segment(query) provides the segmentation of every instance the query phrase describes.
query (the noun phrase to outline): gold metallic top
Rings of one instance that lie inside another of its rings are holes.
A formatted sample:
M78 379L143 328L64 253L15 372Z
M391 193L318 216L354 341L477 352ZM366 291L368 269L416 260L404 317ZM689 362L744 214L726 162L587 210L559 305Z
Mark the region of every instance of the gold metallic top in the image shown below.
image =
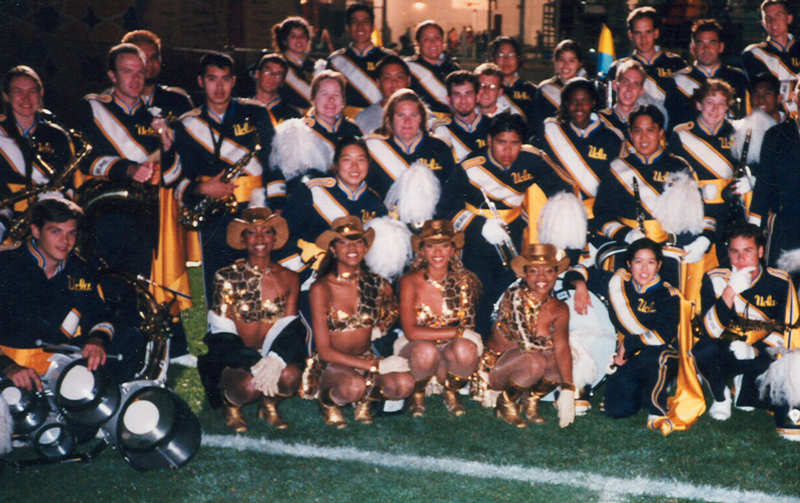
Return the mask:
M452 327L461 327L474 330L477 304L481 293L481 283L473 273L465 269L454 270L450 269L443 280L439 282L431 279L425 274L425 280L441 291L443 299L441 310L441 315L435 313L431 307L421 303L415 307L417 325L433 328Z
M394 326L398 316L398 301L394 295L385 295L389 285L388 281L379 275L368 271L361 271L357 280L358 294L359 298L356 312L351 314L343 311L331 308L327 313L328 329L333 332L351 331L356 329L378 327L383 335Z
M526 284L512 285L504 294L498 314L496 325L497 331L510 341L515 342L522 351L529 352L542 352L552 350L553 346L552 336L554 329L553 323L549 328L549 334L541 335L537 333L538 316L543 306L547 304L549 298L542 302L536 299Z
M216 274L214 280L214 293L212 311L221 316L226 316L236 321L273 323L284 316L288 294L272 299L265 299L262 290L262 277L272 271L259 269L242 258L232 265L219 270Z

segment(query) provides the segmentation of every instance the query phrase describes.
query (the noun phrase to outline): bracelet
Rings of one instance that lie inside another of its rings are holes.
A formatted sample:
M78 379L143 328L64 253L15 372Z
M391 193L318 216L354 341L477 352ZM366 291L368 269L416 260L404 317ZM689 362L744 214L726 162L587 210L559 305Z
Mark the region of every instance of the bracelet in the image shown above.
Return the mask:
M376 359L372 361L372 364L369 370L370 373L378 373L378 370L380 359Z
M454 338L462 338L464 333L466 329L464 326L460 326L456 328L456 330Z

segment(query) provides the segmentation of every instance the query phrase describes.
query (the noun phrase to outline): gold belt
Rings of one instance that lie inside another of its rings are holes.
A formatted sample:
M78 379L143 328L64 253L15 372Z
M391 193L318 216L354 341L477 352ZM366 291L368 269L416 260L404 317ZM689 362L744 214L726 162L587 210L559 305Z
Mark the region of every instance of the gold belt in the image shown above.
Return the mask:
M668 233L664 231L656 219L644 220L645 233L648 238L658 243L662 243L668 240ZM618 219L624 224L629 227L638 229L638 221L624 218Z
M717 179L713 180L702 180L698 182L701 188L701 193L703 196L704 202L711 204L720 204L724 203L722 196L722 190L733 181L726 179ZM717 188L715 196L711 199L707 199L706 195L708 191L704 190L707 185L715 185Z

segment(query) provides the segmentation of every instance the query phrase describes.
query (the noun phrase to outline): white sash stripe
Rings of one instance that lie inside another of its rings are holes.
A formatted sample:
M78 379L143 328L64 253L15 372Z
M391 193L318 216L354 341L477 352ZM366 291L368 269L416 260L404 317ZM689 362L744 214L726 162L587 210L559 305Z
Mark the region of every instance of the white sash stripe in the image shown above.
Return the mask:
M553 83L547 83L542 85L539 89L548 100L557 108L560 106L561 94L561 89Z
M299 316L295 315L293 316L285 316L276 321L267 333L260 352L261 352L262 357L266 357L270 350L273 343L284 329Z
M781 60L777 57L768 53L759 47L753 49L752 54L766 65L770 72L774 74L780 81L793 81L797 78L795 74L785 67Z
M378 163L382 165L389 175L395 180L409 167L409 164L393 149L387 144L389 140L385 140L378 138L371 138L366 141L370 153Z
M458 162L460 162L468 156L470 152L471 152L451 130L444 125L440 125L432 132L437 136L448 140L456 156Z
M379 103L383 98L381 91L373 80L360 68L348 58L340 53L331 57L330 61L332 66L346 77L349 84L353 87L361 94L372 104Z
M96 159L92 165L91 170L91 174L94 176L107 176L110 166L120 157L112 156L103 156Z
M525 116L521 109L514 104L504 93L503 95L499 96L496 103L497 107L497 112L494 114L496 115L503 112L508 111L512 114L520 115L524 118Z
M416 76L422 86L438 101L445 106L449 106L447 98L448 94L447 89L436 77L430 70L415 62L407 62L410 69L413 75Z
M640 335L646 333L647 329L641 325L636 317L633 313L624 293L624 279L619 273L615 273L609 283L609 298L619 321L631 334Z
M689 153L710 170L720 179L730 179L733 175L733 166L715 150L708 145L703 141L687 130L681 130L678 134L684 146Z
M686 96L691 97L696 89L700 86L698 82L683 74L679 73L674 76L675 82L677 86Z
M644 83L645 92L652 97L661 102L665 101L665 94L659 87L653 78L648 76Z
M611 162L611 169L623 183L631 194L633 194L633 180L634 176L638 178L638 182L641 201L644 208L652 215L652 208L654 208L659 195L645 180L643 176L630 165L622 160L620 157Z
M563 168L567 169L575 180L580 184L582 190L594 197L596 196L600 181L591 168L576 149L572 143L567 137L558 123L554 121L545 121L545 136L559 159Z
M147 160L149 153L137 142L131 137L128 130L120 124L112 114L99 102L95 100L89 100L97 124L106 137L112 142L120 154L124 158L141 164Z
M272 182L267 185L266 189L267 197L272 197L280 195L286 195L286 183L281 181L275 181L277 182Z
M295 272L299 272L305 269L306 265L303 261L300 255L294 255L286 259L281 260L279 263L284 267Z
M168 185L172 183L179 178L182 172L182 164L179 156L176 155L176 161L173 167L163 174L163 180L166 185Z
M501 200L510 207L519 207L522 203L524 199L524 194L517 192L500 182L480 166L473 166L465 170L471 182L478 187L483 187L489 195L498 200Z
M186 117L182 121L187 131L191 136L205 147L209 152L214 152L214 143L209 126L205 121L196 117ZM250 151L238 145L229 139L224 137L220 150L220 158L229 164L234 165ZM253 156L245 169L246 172L252 176L259 176L263 174L263 168L257 156Z
M293 68L289 67L286 77L285 82L287 84L294 90L308 101L311 102L311 92L310 85L300 78L294 70Z
M639 334L640 338L644 343L648 345L655 346L664 344L664 341L658 338L658 336L652 330L648 330L641 334Z
M331 195L324 187L318 185L310 188L314 205L318 211L328 222L330 224L337 218L348 216L348 214Z
M15 140L10 137L0 133L0 155L4 156L15 171L22 176L26 176L25 161L21 150ZM38 168L34 163L31 178L36 185L41 185L46 184L49 180Z

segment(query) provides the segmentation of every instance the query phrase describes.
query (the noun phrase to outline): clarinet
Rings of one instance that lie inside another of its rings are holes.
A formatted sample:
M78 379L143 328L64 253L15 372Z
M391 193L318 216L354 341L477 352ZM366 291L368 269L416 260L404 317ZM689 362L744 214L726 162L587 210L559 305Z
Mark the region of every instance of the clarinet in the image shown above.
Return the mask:
M639 188L638 179L635 177L633 177L633 190L635 202L636 210L636 216L638 228L642 233L646 235L645 224L645 216L643 207L641 202L641 198Z
M722 190L721 195L727 206L727 221L723 237L726 244L731 233L735 229L746 222L746 211L742 198L734 193L736 181L746 175L746 169L752 131L748 129L742 148L740 159L733 173L732 181Z
M517 249L511 239L507 239L501 244L495 244L494 246L499 256L504 267L509 267L511 259L512 259L518 255ZM493 201L488 196L484 188L481 187L481 192L484 198L486 204L494 219L497 219L503 222L501 225L508 235L508 228L504 221L501 217Z

